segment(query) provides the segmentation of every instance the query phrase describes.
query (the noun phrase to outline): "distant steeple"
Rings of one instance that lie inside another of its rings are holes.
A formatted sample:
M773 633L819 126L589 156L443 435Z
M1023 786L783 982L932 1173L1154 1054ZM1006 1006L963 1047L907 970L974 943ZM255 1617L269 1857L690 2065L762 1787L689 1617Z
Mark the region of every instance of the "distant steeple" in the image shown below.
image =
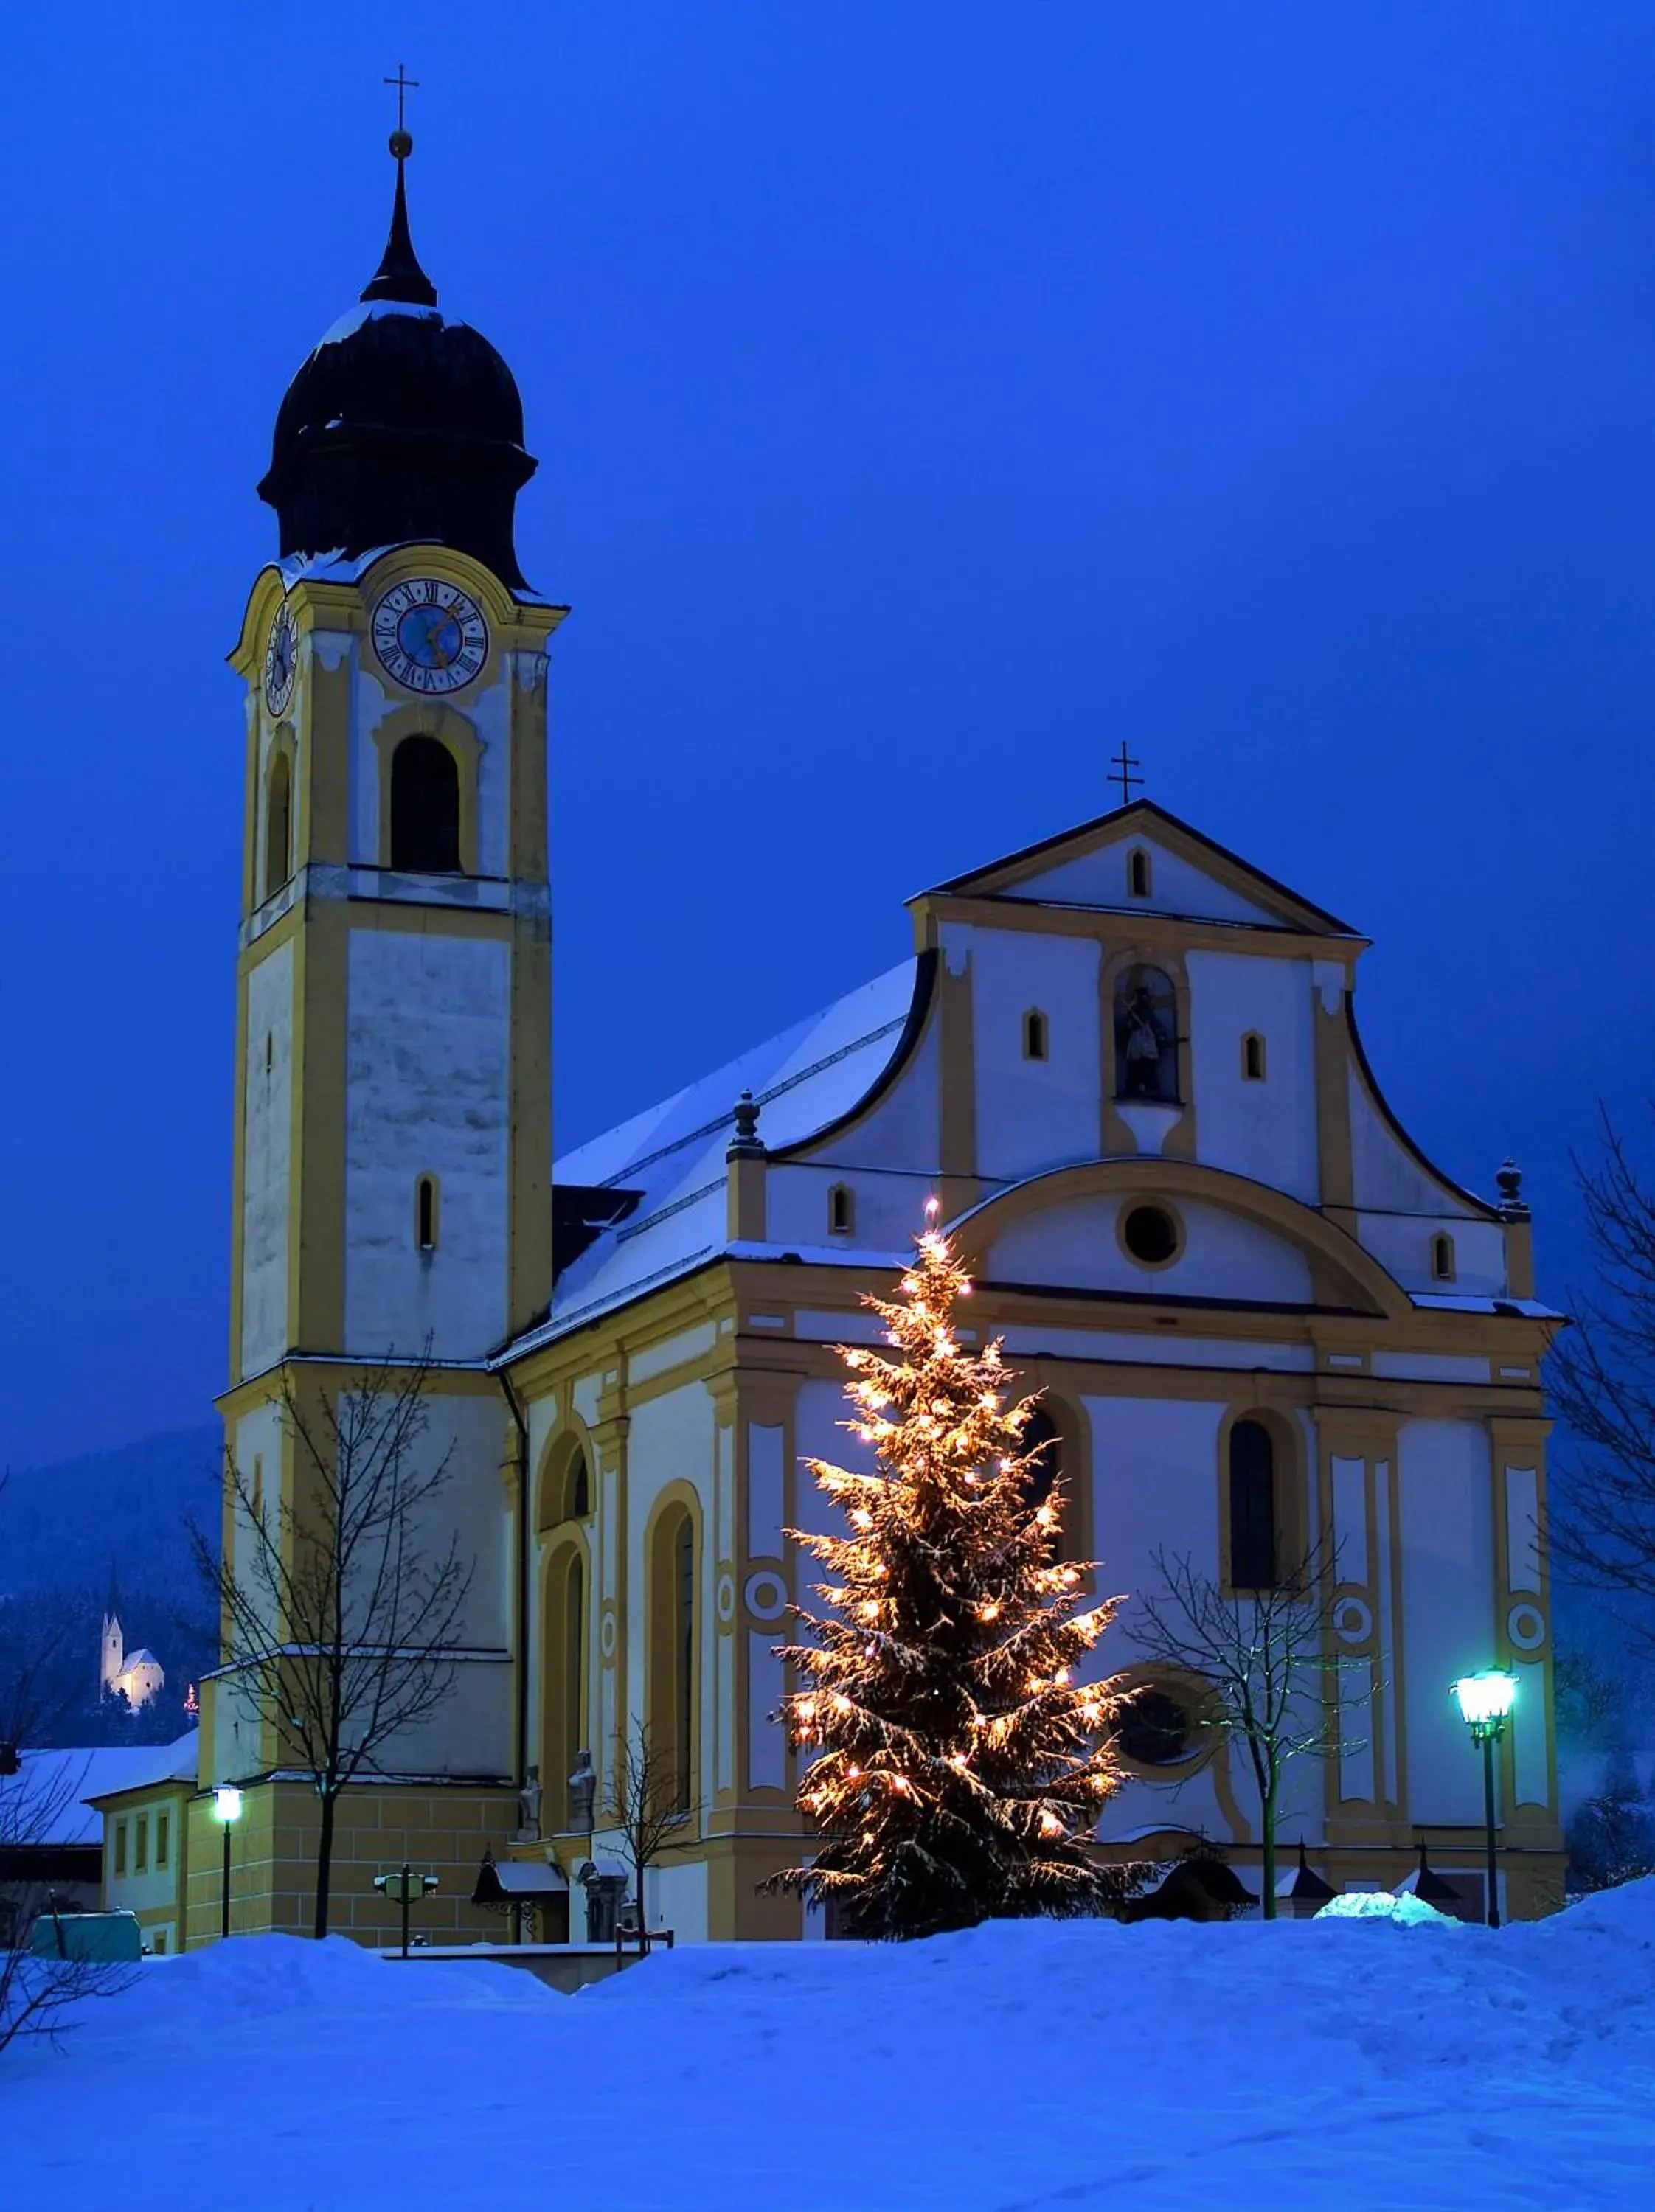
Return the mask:
M398 78L384 81L396 85L399 94L399 125L390 137L389 149L398 165L391 228L379 269L359 296L363 302L384 301L429 307L437 305L437 293L419 263L412 244L407 211L405 174L405 162L413 149L413 139L403 124L403 102L406 89L417 88L417 82L406 79L399 63Z

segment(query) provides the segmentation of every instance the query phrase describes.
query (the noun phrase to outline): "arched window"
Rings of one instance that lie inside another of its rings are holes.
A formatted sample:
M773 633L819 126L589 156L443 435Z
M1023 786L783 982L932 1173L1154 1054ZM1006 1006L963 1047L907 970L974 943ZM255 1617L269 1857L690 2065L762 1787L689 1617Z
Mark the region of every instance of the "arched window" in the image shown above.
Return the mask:
M264 897L270 898L288 882L292 872L291 855L292 772L290 759L285 746L278 746L272 757L267 778L266 795Z
M396 747L391 763L391 867L410 872L459 872L459 775L453 755L441 740L425 734L405 738Z
M572 1546L557 1557L548 1577L545 1644L546 1657L544 1775L559 1832L569 1832L572 1816L568 1781L581 1752L587 1747L585 1674L587 1643L585 1566L581 1553Z
M1150 855L1141 848L1135 848L1128 858L1128 885L1129 896L1147 899L1151 895L1152 878Z
M1247 1032L1242 1039L1242 1073L1244 1080L1262 1081L1265 1079L1265 1044L1263 1037L1258 1032Z
M1030 1504L1037 1508L1047 1503L1062 1474L1061 1437L1056 1425L1044 1407L1038 1406L1025 1425L1021 1439L1024 1455L1032 1462L1028 1470L1025 1487Z
M1431 1273L1434 1281L1454 1281L1456 1274L1455 1247L1451 1237L1445 1233L1439 1233L1433 1237L1431 1243Z
M669 1761L676 1806L688 1812L694 1796L695 1713L697 1683L695 1528L690 1511L680 1504L664 1512L656 1524L651 1547L649 1590L648 1740L654 1755Z
M1279 1577L1275 1447L1269 1431L1261 1421L1245 1418L1232 1424L1229 1442L1229 1582L1235 1589L1268 1589L1276 1587Z
M435 1178L429 1175L423 1175L417 1178L416 1188L416 1248L422 1252L431 1252L436 1249L439 1228L438 1191Z
M1050 1035L1048 1018L1044 1012L1037 1009L1030 1009L1023 1016L1023 1056L1031 1060L1046 1061L1050 1055Z
M1134 965L1123 970L1117 981L1115 997L1116 1090L1117 1099L1178 1103L1177 997L1170 978L1157 968Z
M848 1234L853 1230L855 1218L854 1194L848 1186L835 1184L828 1194L828 1224L831 1234Z
M585 1454L577 1450L569 1468L567 1488L569 1519L582 1519L588 1517L591 1510L589 1474Z
M1022 1439L1023 1455L1031 1460L1025 1489L1031 1503L1037 1508L1054 1498L1058 1516L1054 1532L1053 1557L1062 1561L1082 1555L1081 1503L1071 1488L1063 1433L1046 1404L1038 1405L1023 1428Z

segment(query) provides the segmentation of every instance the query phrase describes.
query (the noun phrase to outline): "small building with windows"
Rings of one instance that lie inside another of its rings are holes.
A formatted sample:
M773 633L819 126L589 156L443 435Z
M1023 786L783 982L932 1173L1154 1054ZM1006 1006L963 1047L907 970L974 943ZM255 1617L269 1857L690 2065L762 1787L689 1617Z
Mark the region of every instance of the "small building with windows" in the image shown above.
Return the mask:
M788 1685L777 1652L806 1577L792 1532L825 1525L806 1462L849 1455L837 1347L874 1334L864 1295L888 1291L933 1194L977 1280L970 1322L1038 1393L1043 1479L1062 1491L1062 1544L1129 1600L1098 1662L1129 1666L1131 1605L1168 1553L1239 1593L1275 1586L1318 1544L1338 1558L1329 1636L1357 1686L1333 1759L1299 1767L1282 1832L1333 1883L1391 1887L1416 1860L1476 1869L1482 1777L1447 1696L1455 1675L1499 1660L1518 1674L1517 1718L1501 1753L1502 1880L1514 1916L1561 1899L1561 1858L1552 1740L1541 1358L1557 1317L1534 1297L1528 1212L1509 1166L1481 1196L1427 1159L1384 1102L1356 1025L1360 933L1165 809L1141 799L923 892L883 975L553 1163L546 706L563 607L532 589L517 563L514 503L534 470L512 373L478 331L445 315L410 240L401 145L392 226L380 269L301 364L280 409L263 495L277 515L278 555L254 581L233 662L246 690L227 1449L244 1482L224 1509L224 1558L234 1573L256 1516L315 1510L314 1482L282 1413L284 1388L314 1421L386 1359L431 1359L422 1451L447 1470L433 1541L475 1562L450 1693L340 1801L332 1924L368 1942L395 1932L374 1877L408 1859L443 1881L422 1923L433 1936L499 1933L473 1897L479 1864L534 1862L567 1887L576 1939L611 1903L615 1803L641 1729L681 1809L642 1903L679 1940L819 1933L763 1881L812 1849L777 1711ZM308 1926L316 1802L277 1715L257 1705L230 1650L204 1689L198 1790L239 1785L235 1926ZM1106 1810L1098 1848L1141 1857L1204 1831L1251 1878L1258 1820L1240 1761L1201 1734L1199 1683L1152 1672L1121 1746L1132 1781ZM108 1808L111 1892L137 1881L137 1798ZM182 1934L216 1933L216 1876L196 1855Z

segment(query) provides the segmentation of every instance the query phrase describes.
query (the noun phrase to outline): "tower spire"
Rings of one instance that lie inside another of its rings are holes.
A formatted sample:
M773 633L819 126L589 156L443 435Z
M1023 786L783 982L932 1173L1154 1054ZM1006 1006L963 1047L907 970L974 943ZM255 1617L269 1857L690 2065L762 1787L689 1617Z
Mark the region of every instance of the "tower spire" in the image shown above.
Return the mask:
M418 88L418 81L408 79L400 62L396 77L383 80L398 92L398 124L389 140L389 149L398 165L391 229L379 269L359 296L363 302L386 301L430 307L437 305L437 293L420 265L412 245L406 205L405 169L414 144L405 125L405 92Z

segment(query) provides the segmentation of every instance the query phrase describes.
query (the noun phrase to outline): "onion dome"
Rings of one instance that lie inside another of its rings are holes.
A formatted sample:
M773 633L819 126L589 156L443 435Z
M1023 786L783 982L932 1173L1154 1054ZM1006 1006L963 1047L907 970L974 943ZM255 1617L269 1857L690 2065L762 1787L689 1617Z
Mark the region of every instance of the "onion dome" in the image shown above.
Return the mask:
M393 210L385 255L356 307L331 328L295 374L277 417L271 463L258 492L279 516L281 555L356 556L384 545L432 539L474 556L513 588L526 588L514 549L514 498L537 465L525 449L521 401L514 379L500 354L470 325L445 319L411 244L404 169L413 141L400 129L390 142L398 168Z

